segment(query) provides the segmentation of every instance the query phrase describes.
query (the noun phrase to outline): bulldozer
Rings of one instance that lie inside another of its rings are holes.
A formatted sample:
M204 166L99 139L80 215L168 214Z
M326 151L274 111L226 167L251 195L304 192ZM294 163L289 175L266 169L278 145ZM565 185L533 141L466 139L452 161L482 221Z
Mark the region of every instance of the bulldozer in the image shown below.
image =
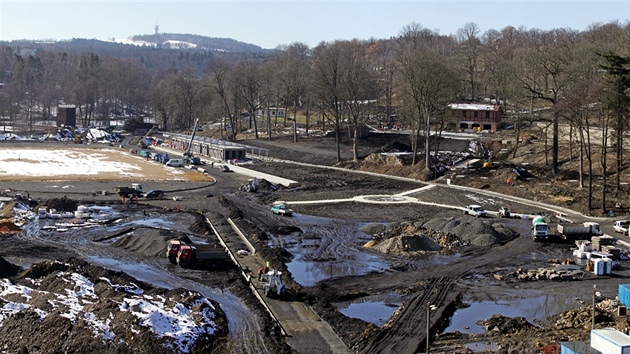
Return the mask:
M283 283L281 278L282 272L275 270L271 270L262 275L263 289L265 296L270 297L282 297L286 291L286 287Z

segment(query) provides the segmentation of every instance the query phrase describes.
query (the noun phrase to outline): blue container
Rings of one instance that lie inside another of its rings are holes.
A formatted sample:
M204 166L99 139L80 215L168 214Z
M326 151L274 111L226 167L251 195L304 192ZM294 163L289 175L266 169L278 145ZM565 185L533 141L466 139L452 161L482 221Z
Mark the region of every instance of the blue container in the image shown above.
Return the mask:
M618 296L619 300L624 306L629 307L630 307L630 284L621 284L619 285Z

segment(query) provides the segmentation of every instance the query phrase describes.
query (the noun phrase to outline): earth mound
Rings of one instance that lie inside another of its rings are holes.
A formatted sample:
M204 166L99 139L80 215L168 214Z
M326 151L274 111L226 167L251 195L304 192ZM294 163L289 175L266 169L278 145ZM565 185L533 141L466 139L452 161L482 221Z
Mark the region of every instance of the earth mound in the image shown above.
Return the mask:
M187 243L192 243L190 239L185 233L175 231L150 228L140 228L135 230L130 234L122 237L114 242L112 245L118 247L149 257L163 257L165 253L167 244L170 240L175 239L183 241Z
M487 247L497 244L504 243L518 236L518 233L500 223L490 223L475 219L473 220L466 218L461 219L449 217L450 218L434 218L425 222L408 222L384 224L373 223L363 226L360 230L373 236L375 240L368 243L364 246L389 254L411 254L417 252L429 252L440 251L444 249L454 249L468 245Z
M0 307L7 309L0 318L0 335L3 345L2 350L12 350L6 353L33 353L46 352L83 353L87 352L108 353L165 353L212 352L218 339L224 337L227 331L225 316L215 303L195 292L183 289L161 289L139 282L125 274L94 266L84 261L70 258L62 261L49 261L35 264L12 280L5 279L0 285L0 293L6 294L0 299Z

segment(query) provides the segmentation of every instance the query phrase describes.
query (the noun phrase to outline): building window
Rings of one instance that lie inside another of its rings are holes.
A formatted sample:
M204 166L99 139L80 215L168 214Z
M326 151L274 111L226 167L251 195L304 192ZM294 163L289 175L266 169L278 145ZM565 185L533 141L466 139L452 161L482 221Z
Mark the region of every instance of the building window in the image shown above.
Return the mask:
M462 111L463 115L463 118L466 118L467 116L467 111L465 110Z
M490 111L486 111L486 118L490 118Z
M478 118L478 111L475 111L474 114L474 118Z

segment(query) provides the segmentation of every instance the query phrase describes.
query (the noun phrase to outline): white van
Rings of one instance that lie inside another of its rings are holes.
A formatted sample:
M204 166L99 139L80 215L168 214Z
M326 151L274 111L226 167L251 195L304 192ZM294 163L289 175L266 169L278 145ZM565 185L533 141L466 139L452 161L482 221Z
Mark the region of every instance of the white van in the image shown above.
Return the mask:
M183 159L171 159L167 161L166 166L175 167L180 167L184 166L184 162Z

